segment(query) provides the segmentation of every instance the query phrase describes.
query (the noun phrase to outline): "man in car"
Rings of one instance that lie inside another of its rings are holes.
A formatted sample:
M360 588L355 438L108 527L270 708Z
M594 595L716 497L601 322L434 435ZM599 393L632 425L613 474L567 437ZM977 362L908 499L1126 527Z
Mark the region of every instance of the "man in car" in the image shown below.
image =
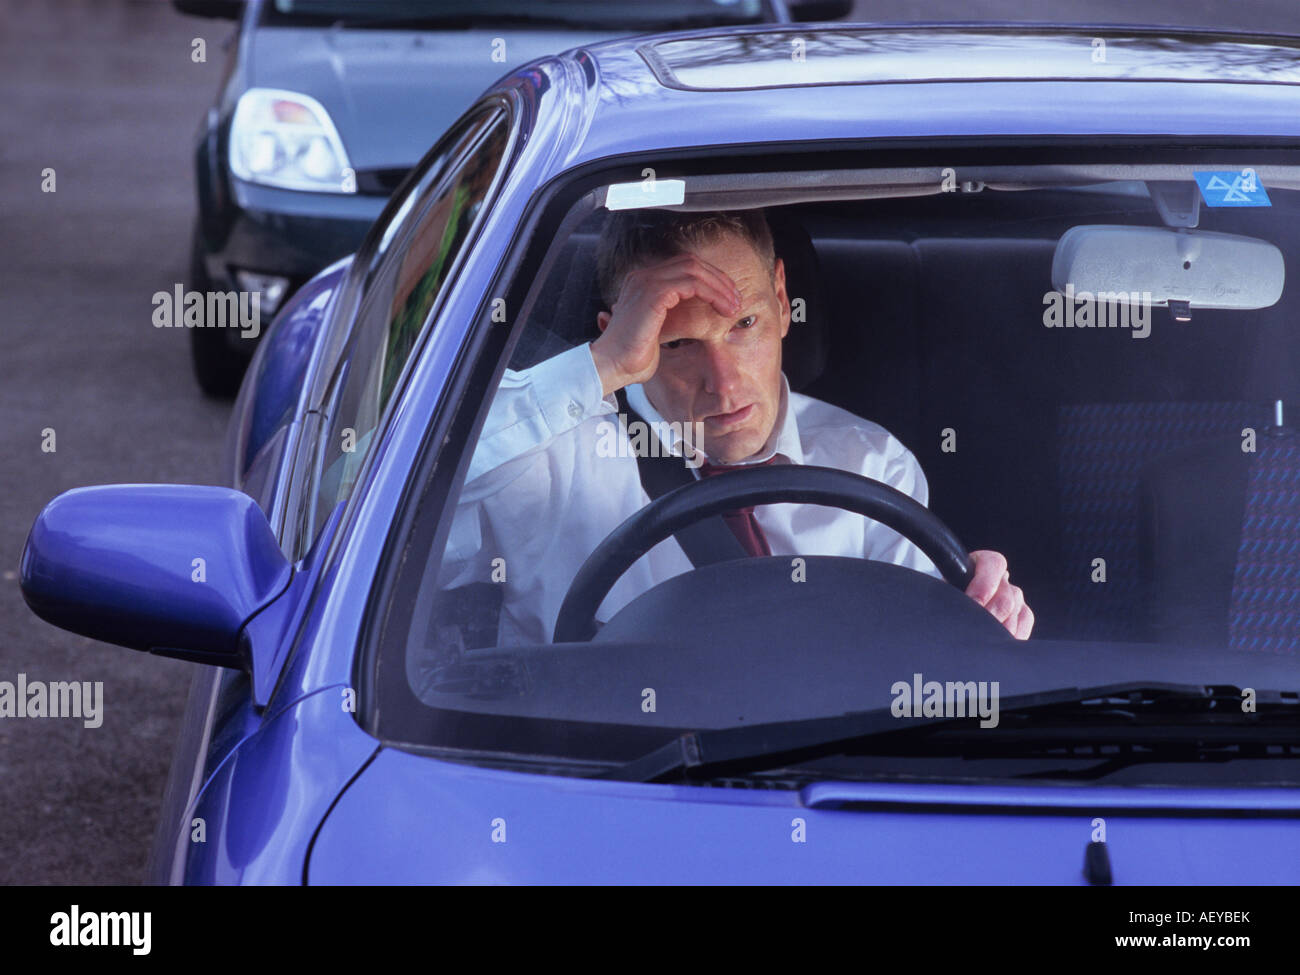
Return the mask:
M504 588L497 644L548 643L564 594L581 564L607 534L649 501L625 427L618 425L616 392L623 389L630 408L655 431L677 431L664 451L707 459L686 462L696 476L713 476L750 463L809 464L843 469L886 483L926 505L928 485L915 457L881 426L790 389L781 369L782 343L792 320L784 270L762 210L721 213L624 212L611 218L598 246L598 280L609 311L598 314L599 337L520 372L507 370L474 453L449 538L439 589L493 580ZM726 522L750 554L847 556L888 561L939 577L932 561L896 532L851 511L802 504L774 504L732 513ZM1000 553L972 551L975 576L965 592L1018 638L1028 639L1035 619ZM647 552L612 588L596 618L605 621L639 593L693 567L682 548L671 537ZM683 607L683 625L689 625L689 607ZM616 432L620 449L609 449Z

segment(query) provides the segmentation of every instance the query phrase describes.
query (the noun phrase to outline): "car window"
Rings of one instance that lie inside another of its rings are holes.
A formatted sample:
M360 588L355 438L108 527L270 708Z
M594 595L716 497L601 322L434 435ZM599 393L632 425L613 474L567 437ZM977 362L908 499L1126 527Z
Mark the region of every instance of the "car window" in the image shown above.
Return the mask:
M639 415L603 392L589 346L608 298L597 281L604 257L633 245L604 235L618 217L588 195L555 228L535 234L546 255L519 266L539 269L488 392L461 401L476 418L442 443L436 467L450 494L439 504L415 490L408 539L398 550L377 650L386 714L403 742L613 763L647 753L689 728L719 728L890 708L899 683L1000 681L1004 697L1135 680L1163 686L1207 682L1295 691L1279 662L1300 649L1294 597L1300 585L1285 532L1299 510L1300 364L1294 343L1300 291L1285 275L1300 251L1300 169L1292 151L1154 151L1084 165L998 160L947 174L940 166L827 178L837 197L789 204L806 180L770 173L767 217L791 315L779 362L792 434L769 441L791 464L846 469L910 495L949 527L965 551L998 550L1037 618L1032 641L1019 645L996 617L916 554L922 545L868 518L822 505L760 504L753 513L773 556L725 560L696 571L680 538L643 548L620 527L645 509L643 463L682 411L728 417L736 406L700 376L730 357L748 382L748 343L767 312L742 309L710 357L677 340L661 343L659 364L690 396L664 384L650 400L651 437L630 432ZM1097 760L1051 755L1046 747L1008 760L1004 774L1044 775ZM604 599L583 605L595 637L555 638L556 625L582 586ZM595 578L588 558L610 537L621 538L622 574ZM888 755L902 774L958 775L960 762ZM836 775L877 775L882 764L855 754L835 764ZM742 417L706 427L720 438ZM738 460L760 462L768 442ZM863 180L856 199L839 187Z
M319 445L315 490L306 512L308 521L302 534L303 548L330 511L350 496L381 419L420 334L484 208L505 155L509 134L509 116L499 109L468 122L459 148L451 153L445 175L432 185L426 197L413 203L404 225L391 234L384 259L374 270L362 299L350 346L342 359L325 400L326 421Z
M279 316L276 328L266 338L250 369L243 396L251 402L247 410L236 410L241 419L233 447L234 476L237 487L256 499L277 533L283 535L286 491L283 481L285 451L293 449L293 438L289 436L291 426L299 417L298 409L313 344L319 341L330 303L339 288L348 262L346 258L322 273L322 280L297 292ZM288 555L291 539L282 538Z

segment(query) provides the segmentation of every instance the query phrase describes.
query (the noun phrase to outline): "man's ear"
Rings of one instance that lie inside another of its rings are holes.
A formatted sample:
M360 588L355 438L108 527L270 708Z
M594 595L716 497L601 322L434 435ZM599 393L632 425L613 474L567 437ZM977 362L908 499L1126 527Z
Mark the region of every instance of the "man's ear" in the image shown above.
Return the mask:
M607 327L612 317L610 312L602 310L597 314L597 323L599 330L603 333Z
M786 285L784 264L782 258L776 258L774 266L774 289L779 306L782 325L781 330L782 339L787 335L791 319L791 306L787 292Z

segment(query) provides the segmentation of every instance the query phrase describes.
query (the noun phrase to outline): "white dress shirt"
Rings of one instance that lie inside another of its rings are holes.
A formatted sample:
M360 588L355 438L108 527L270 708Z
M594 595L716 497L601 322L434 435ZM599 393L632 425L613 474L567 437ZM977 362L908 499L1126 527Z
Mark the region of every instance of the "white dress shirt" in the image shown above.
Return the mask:
M522 371L507 370L491 407L460 495L438 581L440 590L493 580L493 561L505 574L498 646L549 643L563 598L583 561L610 532L650 501L641 484L637 460L629 448L607 457L612 436L629 446L618 422L616 397L606 397L588 345L581 345ZM916 458L881 426L814 398L791 392L783 374L778 418L765 447L741 463L759 462L776 455L776 463L811 464L850 471L889 484L924 505L928 502L927 482ZM912 543L885 526L846 510L799 503L756 506L755 517L774 555L823 555L865 558L899 564L940 578L933 562ZM599 608L597 619L604 622L643 591L694 566L672 536L648 551L617 581ZM664 422L640 385L627 386L628 404L650 423Z

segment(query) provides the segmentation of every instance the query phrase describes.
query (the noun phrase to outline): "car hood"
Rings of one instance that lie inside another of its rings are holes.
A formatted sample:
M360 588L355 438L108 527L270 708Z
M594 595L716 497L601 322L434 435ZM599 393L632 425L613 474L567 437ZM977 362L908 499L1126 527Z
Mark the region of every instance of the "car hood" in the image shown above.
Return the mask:
M1300 855L1300 800L1291 789L1194 789L1190 788L821 782L790 790L654 785L507 772L455 764L385 748L340 797L316 836L306 876L311 884L521 883L526 884L1084 884L1085 849L1103 830L1115 884L1294 884Z
M389 31L275 27L258 29L251 37L248 85L302 92L318 100L330 114L356 170L409 167L415 164L458 116L487 88L518 65L571 48L619 36L615 33L526 30ZM499 40L504 60L493 61L494 42Z

